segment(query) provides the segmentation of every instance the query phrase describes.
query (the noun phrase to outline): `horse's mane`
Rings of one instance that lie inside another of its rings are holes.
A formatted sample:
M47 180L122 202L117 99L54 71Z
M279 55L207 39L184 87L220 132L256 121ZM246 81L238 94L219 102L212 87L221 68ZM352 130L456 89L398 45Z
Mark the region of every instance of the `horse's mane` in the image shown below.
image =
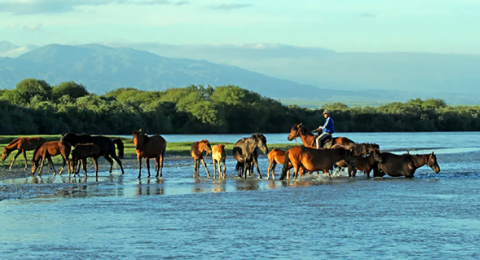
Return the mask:
M21 137L17 138L16 138L11 141L5 148L10 149L12 145L13 146L18 144L16 143L21 139L23 138Z

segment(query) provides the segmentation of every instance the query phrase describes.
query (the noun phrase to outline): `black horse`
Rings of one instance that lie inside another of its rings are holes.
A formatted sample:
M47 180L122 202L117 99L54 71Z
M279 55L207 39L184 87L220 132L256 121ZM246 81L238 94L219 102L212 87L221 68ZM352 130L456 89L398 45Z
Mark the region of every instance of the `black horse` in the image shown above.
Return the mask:
M62 134L61 140L69 144L74 147L78 144L91 143L96 144L100 149L100 156L104 156L104 157L110 164L110 168L109 172L112 173L113 162L112 158L119 164L123 175L124 173L123 167L120 160L124 155L124 145L121 139L117 138L112 140L108 137L102 136L93 136L84 134L80 135L73 133ZM115 150L115 145L116 143L119 155L117 158Z
M262 178L258 165L258 152L255 150L258 148L263 151L264 155L268 153L267 141L265 136L262 134L254 134L250 137L240 139L235 145L233 149L233 154L238 163L236 168L241 171L240 177L247 178L247 170L253 171L253 164L256 166L259 178Z

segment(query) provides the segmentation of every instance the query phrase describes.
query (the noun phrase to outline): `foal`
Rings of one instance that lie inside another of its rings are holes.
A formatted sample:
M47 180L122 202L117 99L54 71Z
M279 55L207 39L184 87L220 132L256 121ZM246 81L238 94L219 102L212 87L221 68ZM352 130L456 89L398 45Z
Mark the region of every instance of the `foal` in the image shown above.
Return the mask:
M200 160L202 162L206 170L208 178L210 175L205 161L203 158L203 152L206 151L206 155L207 155L212 152L212 150L210 144L208 140L201 140L203 141L194 142L191 147L191 156L193 157L194 163L194 176L192 177L199 177Z
M226 159L225 145L223 144L219 144L221 145L214 145L212 149L212 157L214 172L214 180L216 177L216 164L218 164L219 179L223 178L224 179L225 179L226 165L225 163ZM222 162L224 167L223 172L223 176L222 173L221 168Z
M95 176L98 176L98 159L101 155L101 150L99 146L95 144L91 143L87 143L83 144L77 144L72 152L72 158L69 163L70 169L74 176L80 171L79 160L81 161L85 176L87 176L87 172L86 167L87 158L91 157L93 161L95 169Z
M53 141L51 142L46 142L41 145L34 153L34 157L32 160L32 169L31 171L34 175L36 171L41 157L41 162L39 171L38 175L42 175L41 174L45 160L48 159L48 161L52 167L55 176L56 172L51 157L54 156L61 155L63 160L62 167L59 173L60 176L66 164L69 160L69 157L71 146L65 142L61 141ZM67 167L68 172L70 173L69 167Z

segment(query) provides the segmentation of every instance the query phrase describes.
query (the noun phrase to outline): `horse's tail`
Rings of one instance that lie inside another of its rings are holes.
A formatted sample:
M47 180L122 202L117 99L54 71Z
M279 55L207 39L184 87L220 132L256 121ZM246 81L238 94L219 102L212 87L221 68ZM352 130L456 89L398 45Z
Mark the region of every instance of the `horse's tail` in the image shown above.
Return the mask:
M288 167L290 163L289 155L289 151L288 150L285 154L285 158L283 166L282 173L280 179L280 180L284 180L286 176L288 169Z
M121 159L123 159L124 155L124 145L123 141L119 138L112 139L113 143L117 145L118 153L118 157Z

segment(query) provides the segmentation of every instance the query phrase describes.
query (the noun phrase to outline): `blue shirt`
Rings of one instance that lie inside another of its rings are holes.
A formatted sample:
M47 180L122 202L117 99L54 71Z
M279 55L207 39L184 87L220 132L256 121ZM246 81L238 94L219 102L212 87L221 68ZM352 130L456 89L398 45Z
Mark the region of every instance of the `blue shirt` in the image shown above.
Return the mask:
M333 119L329 116L328 116L322 128L322 132L332 134L335 132L334 123Z

